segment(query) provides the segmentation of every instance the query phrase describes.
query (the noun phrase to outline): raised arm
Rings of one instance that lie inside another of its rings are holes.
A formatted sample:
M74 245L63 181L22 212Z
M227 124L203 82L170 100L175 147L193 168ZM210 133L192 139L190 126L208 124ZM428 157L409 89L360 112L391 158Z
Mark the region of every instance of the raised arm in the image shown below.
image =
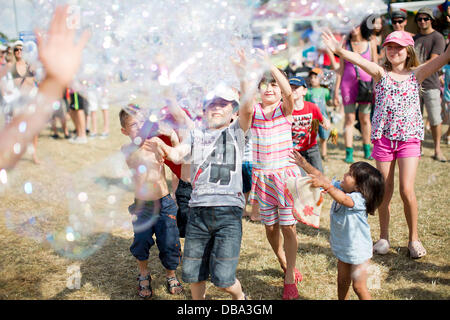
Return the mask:
M255 96L255 88L251 88L251 83L246 71L246 69L248 66L248 61L246 57L245 53L243 49L239 49L237 52L239 59L238 60L231 58L231 60L235 67L236 74L239 79L240 83L240 99L239 118L239 122L240 126L245 132L251 127L251 123L253 114L253 107L255 103L254 94Z
M330 180L324 175L305 160L297 151L293 151L293 152L290 156L295 161L292 161L305 170L308 174L311 179L309 182L311 186L316 188L321 187L337 202L347 207L353 207L354 203L350 196L349 196L337 188L335 188Z
M431 75L439 70L450 61L450 47L449 45L444 53L435 58L430 60L424 64L423 64L416 69L414 73L418 82L421 83Z
M333 53L337 54L340 58L348 61L353 64L357 65L371 76L376 83L383 77L384 72L383 68L376 63L368 60L364 58L359 54L355 52L350 51L343 48L345 37L339 42L337 41L332 33L328 31L322 33L322 38L325 44ZM343 64L343 62L340 63Z
M303 169L306 173L311 174L318 176L321 176L322 174L320 171L307 162L305 158L297 151L293 150L294 151L290 154L290 158L292 159L291 163L295 163L295 164Z

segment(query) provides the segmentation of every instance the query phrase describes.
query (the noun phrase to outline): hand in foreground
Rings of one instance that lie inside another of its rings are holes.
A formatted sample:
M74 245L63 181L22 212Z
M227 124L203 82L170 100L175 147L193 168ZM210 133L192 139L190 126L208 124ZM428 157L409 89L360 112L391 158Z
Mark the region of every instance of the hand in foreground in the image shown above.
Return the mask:
M68 6L57 6L48 31L45 35L41 30L36 30L36 34L39 56L46 73L46 77L55 80L61 85L65 87L69 86L73 78L78 70L80 65L82 52L90 36L89 31L84 31L78 43L74 43L75 37L75 30L68 27L67 23L68 15Z
M325 187L329 186L330 182L325 176L321 175L308 174L308 175L312 179L307 182L310 183L312 187L318 188L319 187Z
M321 37L324 43L330 51L334 54L340 55L339 54L340 50L344 47L343 46L345 40L345 36L342 37L341 41L337 41L333 34L328 30L322 33L322 37Z
M291 154L289 155L290 157L293 161L289 161L292 163L294 163L298 166L304 169L306 165L308 163L304 157L297 151L293 150Z
M157 161L163 163L166 156L166 154L161 146L162 143L164 143L161 139L157 137L154 137L150 139L146 139L142 146L143 149L149 152L151 152L155 154Z

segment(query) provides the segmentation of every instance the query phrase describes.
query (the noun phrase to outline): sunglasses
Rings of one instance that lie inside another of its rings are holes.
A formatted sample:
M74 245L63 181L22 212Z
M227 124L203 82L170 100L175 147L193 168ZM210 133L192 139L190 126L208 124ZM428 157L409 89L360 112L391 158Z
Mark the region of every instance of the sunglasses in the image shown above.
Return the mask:
M418 18L415 20L420 22L421 21L428 21L432 19L428 17L420 17L422 18Z
M22 51L24 49L20 48L16 48L15 47L14 52Z
M399 19L401 20L392 20L392 24L400 24L404 22L406 20L402 19Z

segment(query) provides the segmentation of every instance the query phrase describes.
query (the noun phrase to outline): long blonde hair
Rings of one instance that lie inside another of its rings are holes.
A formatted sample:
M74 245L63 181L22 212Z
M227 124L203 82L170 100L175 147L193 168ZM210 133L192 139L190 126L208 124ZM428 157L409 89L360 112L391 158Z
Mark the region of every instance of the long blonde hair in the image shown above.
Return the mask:
M413 46L410 45L406 47L407 53L407 58L405 62L404 67L408 70L412 70L416 68L420 65L420 60L419 62L418 56ZM387 55L385 55L385 59L384 66L387 71L392 71L392 65L387 58Z

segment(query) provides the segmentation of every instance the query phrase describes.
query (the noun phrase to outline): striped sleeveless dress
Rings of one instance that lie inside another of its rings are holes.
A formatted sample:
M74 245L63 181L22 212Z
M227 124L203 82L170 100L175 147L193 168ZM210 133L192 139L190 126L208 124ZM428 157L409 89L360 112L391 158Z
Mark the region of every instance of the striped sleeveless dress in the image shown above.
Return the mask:
M296 221L292 214L292 208L293 204L292 197L286 187L285 181L289 177L295 177L301 175L300 170L296 165L290 162L290 155L293 149L292 136L291 128L292 124L285 116L282 109L282 102L274 110L271 118L266 118L263 112L261 105L257 104L254 108L251 130L253 139L253 156L252 187L250 195L250 199L253 203L258 202L260 207L262 217L264 210L269 208L276 209L289 209L287 213L292 216L291 222ZM269 224L277 222L269 221L263 221L264 223ZM283 216L279 218L283 221Z

